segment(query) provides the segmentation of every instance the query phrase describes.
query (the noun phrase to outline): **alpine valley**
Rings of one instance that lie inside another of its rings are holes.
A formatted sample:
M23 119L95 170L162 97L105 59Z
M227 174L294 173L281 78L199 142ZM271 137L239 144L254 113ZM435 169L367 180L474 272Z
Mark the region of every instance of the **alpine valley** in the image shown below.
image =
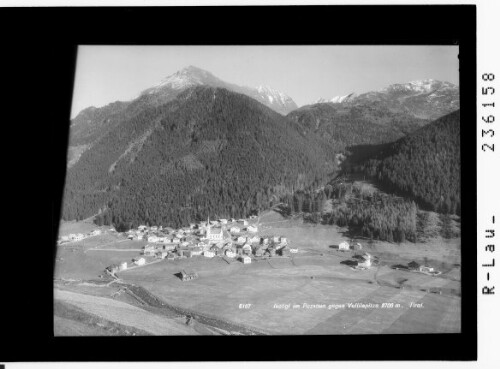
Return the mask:
M222 217L241 217L270 208L279 203L292 203L297 193L311 194L329 183L343 172L353 153L358 157L361 147L367 161L371 159L369 152L381 156L374 148L416 135L412 142L419 142L412 152L433 142L435 136L418 133L430 126L439 131L443 125L436 119L459 109L458 87L446 82L428 80L392 85L380 91L342 96L299 108L289 96L270 87L246 87L224 82L209 72L190 65L144 91L135 99L127 102L118 101L100 108L90 107L80 112L71 122L67 174L63 205L63 220L79 220L98 215L99 221L127 228L143 223L179 226L202 219L211 214ZM432 196L445 204L439 208L458 212L459 188L444 186ZM350 165L350 170L355 167L376 179L380 176L386 184L391 178L384 160L376 164ZM435 168L423 165L418 168L419 175L426 176L429 182L443 175ZM412 200L427 203L427 196L402 184L405 194ZM407 159L404 165L411 169L416 164ZM459 123L458 112L451 119ZM446 160L460 160L449 154Z
M66 179L54 268L54 336L231 335L351 335L460 333L462 328L461 278L462 272L460 118L458 87L446 82L427 80L392 85L378 91L347 95L299 107L284 93L269 87L245 87L225 82L208 72L191 65L169 76L130 100L84 109L71 121Z

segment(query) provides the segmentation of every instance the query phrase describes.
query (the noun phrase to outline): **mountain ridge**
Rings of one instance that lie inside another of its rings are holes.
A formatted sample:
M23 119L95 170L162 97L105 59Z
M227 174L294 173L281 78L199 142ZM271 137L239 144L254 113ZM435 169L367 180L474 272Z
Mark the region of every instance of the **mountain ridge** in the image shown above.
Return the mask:
M424 79L401 83L392 84L376 91L370 91L359 94L353 92L349 94L341 96L336 96L330 99L321 98L315 101L312 105L319 103L324 103L341 104L349 106L364 105L383 105L394 112L407 113L419 118L433 120L459 109L459 87L449 82L430 79Z
M236 217L246 215L252 210L268 206L270 201L285 192L318 183L334 170L333 151L318 138L301 132L300 126L248 96L220 88L193 86L183 91L174 99L159 106L153 105L122 121L97 141L94 146L83 153L77 163L68 170L63 215L65 219L85 218L107 208L114 223L145 221L180 225L192 221L199 215L206 217L207 213Z

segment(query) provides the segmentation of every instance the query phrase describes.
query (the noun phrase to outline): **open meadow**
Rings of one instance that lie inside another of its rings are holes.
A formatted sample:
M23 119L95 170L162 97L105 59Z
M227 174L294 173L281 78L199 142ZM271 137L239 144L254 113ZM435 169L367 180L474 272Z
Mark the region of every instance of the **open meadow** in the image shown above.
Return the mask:
M164 260L145 266L118 272L119 282L105 288L98 288L83 284L72 287L72 291L111 300L112 291L118 289L120 284L140 286L170 306L180 308L192 313L223 320L267 334L369 334L392 333L447 333L460 332L461 313L460 280L460 239L444 240L436 239L426 243L413 243L394 244L386 242L358 240L363 246L363 251L338 251L338 243L352 240L345 235L345 229L333 226L307 224L297 219L285 219L277 213L269 212L251 222L259 225L259 235L281 235L286 237L291 247L298 248L299 252L291 257L277 257L269 259L255 259L247 265L232 259L196 257L170 261ZM108 265L130 260L138 255L145 241L129 241L118 235L105 234L74 243L70 246L59 246L55 278L84 281L97 279ZM412 260L436 267L443 274L436 276L390 268L395 264L405 264ZM344 263L356 254L367 250L379 263L366 270L355 270ZM101 300L83 304L76 296L58 294L56 299L62 296L71 303L91 313L100 312ZM181 270L198 273L200 278L183 283L177 275ZM127 313L133 315L135 310L122 307ZM125 303L134 303L130 300L118 299Z

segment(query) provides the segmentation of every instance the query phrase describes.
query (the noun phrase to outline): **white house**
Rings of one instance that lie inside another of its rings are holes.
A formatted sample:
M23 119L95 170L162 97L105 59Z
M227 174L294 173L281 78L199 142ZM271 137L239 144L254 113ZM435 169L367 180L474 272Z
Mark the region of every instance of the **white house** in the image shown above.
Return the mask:
M229 231L232 233L238 233L240 232L240 228L238 227L231 227Z
M158 227L156 226L152 226L150 229L151 231L156 232L158 229Z
M280 237L276 236L273 237L273 242L275 243L279 243L280 241Z
M419 267L419 271L422 272L434 272L434 268L433 267L423 266L423 265Z
M220 219L219 222L224 225L228 223L228 220L226 219Z
M204 251L203 254L203 256L208 257L210 258L215 257L215 253L212 251L206 250L208 251Z
M287 238L282 236L280 238L280 242L286 244L287 244Z
M358 262L358 266L360 267L369 268L371 267L371 258L368 258L364 257L363 260Z
M143 238L143 234L141 233L137 233L137 240L142 240Z
M248 244L245 244L242 248L242 252L245 254L250 254L252 253L252 249L251 245L247 243Z
M296 248L290 248L290 253L298 253L298 249Z
M247 229L247 231L251 232L255 232L254 233L258 231L258 228L255 226L248 226Z
M119 268L120 272L122 270L126 270L127 268L127 262L123 262L119 264Z
M248 242L253 243L258 243L260 241L260 237L256 236L252 236L254 237L248 238Z
M149 236L147 240L148 242L152 242L154 243L159 242L159 238L156 236Z
M245 226L248 226L248 221L244 219L240 219L239 218L238 223L242 223L244 227Z
M139 266L141 265L145 265L145 259L143 258L138 258L140 259L136 259L134 262L135 264Z
M84 239L86 237L83 234L79 233L77 234L71 234L68 236L71 240L75 241L79 241Z
M345 241L344 241L339 244L339 250L349 250L350 248L349 243L348 243Z
M101 234L101 230L97 229L96 229L92 231L91 234L92 235L94 236L99 235Z
M228 249L225 251L225 255L230 258L234 258L236 255L236 254L233 250L229 249Z
M146 245L144 248L143 253L145 255L150 255L150 256L154 255L156 250L155 250L154 246L150 245Z
M141 225L137 228L142 231L142 230L146 230L147 228L147 226L143 225Z
M200 247L195 247L191 249L191 252L193 256L197 255L201 255L203 253L203 249Z
M245 238L247 237L239 236L237 239L237 243L245 243L247 239Z
M203 242L198 242L197 246L203 248L203 249L209 246L207 243Z
M251 263L251 258L249 256L245 255L243 255L240 259L244 264L248 264Z

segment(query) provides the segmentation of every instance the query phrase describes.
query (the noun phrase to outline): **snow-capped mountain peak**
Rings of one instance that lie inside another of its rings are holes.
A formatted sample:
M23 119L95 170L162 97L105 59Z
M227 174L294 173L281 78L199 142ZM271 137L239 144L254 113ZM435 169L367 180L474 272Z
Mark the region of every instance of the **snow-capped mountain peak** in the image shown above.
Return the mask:
M340 103L347 102L356 96L356 94L355 93L351 93L349 94L340 96L336 96L330 99L327 99L321 98L315 101L314 103Z
M193 66L189 66L182 69L171 75L166 77L158 84L147 90L147 92L151 94L156 92L160 89L167 87L177 90L186 88L198 85L211 84L215 81L220 82L218 79L209 72Z
M295 102L287 95L279 91L268 86L259 86L255 88L240 86L225 82L206 70L190 65L168 76L156 85L142 92L142 95L146 95L163 96L160 101L166 101L172 98L181 91L194 86L201 85L226 89L243 94L255 99L263 104L280 113L285 114L297 108Z
M418 94L429 93L436 90L441 89L449 89L447 88L455 89L458 87L452 83L439 81L432 79L424 79L422 80L416 80L405 83L392 84L380 90L380 92L386 92L390 93L395 92L406 92L412 94Z
M276 103L280 104L285 105L293 101L290 97L282 92L272 88L269 86L263 86L261 85L256 88L258 93L263 97L269 101L269 103Z

